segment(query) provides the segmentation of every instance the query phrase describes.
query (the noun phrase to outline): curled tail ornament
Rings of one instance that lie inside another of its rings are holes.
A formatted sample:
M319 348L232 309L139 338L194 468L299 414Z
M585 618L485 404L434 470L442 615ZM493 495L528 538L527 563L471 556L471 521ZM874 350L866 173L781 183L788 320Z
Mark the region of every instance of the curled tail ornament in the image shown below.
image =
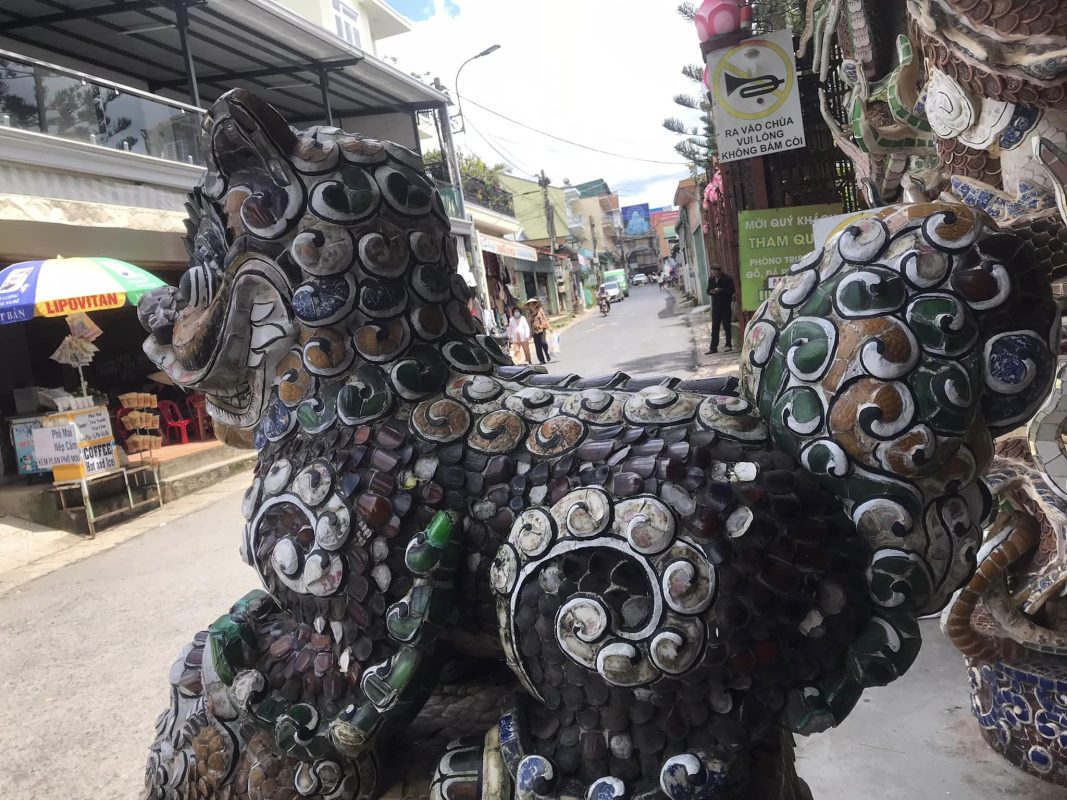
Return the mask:
M845 228L823 248L794 265L772 298L758 311L742 353L742 389L767 421L775 444L796 456L825 486L839 496L857 528L873 547L869 576L873 598L883 623L903 611L917 615L941 609L973 570L983 519L990 508L989 494L980 478L992 457L992 437L1024 424L1037 410L1052 385L1060 319L1040 264L1020 238L1000 233L982 213L961 205L920 204L891 208Z

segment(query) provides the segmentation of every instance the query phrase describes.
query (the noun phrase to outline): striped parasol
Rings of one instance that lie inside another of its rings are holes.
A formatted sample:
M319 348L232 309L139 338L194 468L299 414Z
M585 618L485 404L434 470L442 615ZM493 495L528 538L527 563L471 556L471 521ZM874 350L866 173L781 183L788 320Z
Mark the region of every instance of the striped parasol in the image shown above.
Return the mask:
M104 257L76 257L19 262L0 271L0 324L15 323L38 317L58 317L76 313L118 308L128 304L134 306L147 291L166 285L163 281L141 268L120 260Z

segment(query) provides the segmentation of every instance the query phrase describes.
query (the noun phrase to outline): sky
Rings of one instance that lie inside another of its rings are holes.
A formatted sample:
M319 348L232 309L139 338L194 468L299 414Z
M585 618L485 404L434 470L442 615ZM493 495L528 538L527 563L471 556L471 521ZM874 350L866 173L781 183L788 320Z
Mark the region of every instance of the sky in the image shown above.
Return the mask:
M456 136L457 146L491 164L510 161L512 174L528 178L543 169L554 185L604 178L626 205L648 202L653 208L672 205L677 182L690 172L672 147L679 137L661 127L664 117L677 116L693 124L695 114L674 104L672 98L679 93L696 94L699 88L680 73L684 65L702 60L694 26L676 13L677 0L386 0L392 7L413 21L414 31L378 41L379 56L396 58L400 69L439 78L452 92L456 71L463 61L496 43L501 49L464 67L460 84L467 131ZM486 109L554 135L617 155L607 155L561 143L498 117ZM636 158L666 163L646 163Z

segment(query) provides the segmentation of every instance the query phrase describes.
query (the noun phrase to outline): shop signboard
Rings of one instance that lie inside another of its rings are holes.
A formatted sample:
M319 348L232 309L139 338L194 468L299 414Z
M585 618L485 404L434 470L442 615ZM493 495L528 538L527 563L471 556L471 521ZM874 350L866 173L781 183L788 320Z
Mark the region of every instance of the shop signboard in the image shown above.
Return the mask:
M483 251L510 258L534 262L538 260L538 253L534 248L512 241L484 235L479 235L479 244Z
M776 277L785 273L791 265L813 250L813 221L819 218L840 214L840 204L823 204L739 212L739 265L742 311L754 311L770 293L776 282Z
M708 76L719 161L728 162L806 147L791 31L783 30L744 40L733 46L713 51L707 55Z
M680 217L680 211L677 209L660 209L651 212L651 224L654 229L659 230L676 225Z
M77 438L77 429L71 424L37 428L32 432L34 451L37 465L42 468L52 469L58 466L81 464L81 454Z
M42 429L33 433L38 465L51 467L55 481L77 480L114 470L117 466L114 437L107 409L104 405L91 408L53 414L45 418Z

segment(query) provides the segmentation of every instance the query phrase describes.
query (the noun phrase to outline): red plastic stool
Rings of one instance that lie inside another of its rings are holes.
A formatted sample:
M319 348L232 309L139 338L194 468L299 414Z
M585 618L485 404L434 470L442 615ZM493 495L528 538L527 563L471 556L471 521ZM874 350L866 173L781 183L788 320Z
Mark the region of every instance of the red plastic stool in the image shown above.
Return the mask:
M167 440L168 444L171 443L171 435L176 430L180 431L181 443L186 445L189 441L188 434L188 428L192 421L182 417L176 403L166 400L160 400L158 403L160 413L165 426L164 434Z

